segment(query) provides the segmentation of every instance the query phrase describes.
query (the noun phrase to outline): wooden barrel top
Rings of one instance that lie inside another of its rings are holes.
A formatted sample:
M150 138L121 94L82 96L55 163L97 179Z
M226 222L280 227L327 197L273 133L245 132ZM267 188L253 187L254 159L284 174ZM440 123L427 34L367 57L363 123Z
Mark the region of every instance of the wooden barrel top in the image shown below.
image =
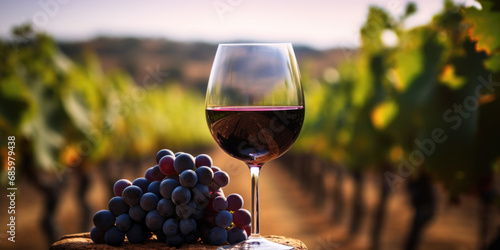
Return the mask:
M81 233L65 235L62 237L50 247L51 250L68 249L93 249L97 250L114 249L117 248L106 244L94 244L90 238L90 233ZM120 249L132 249L136 250L149 249L177 249L168 247L165 243L152 239L148 239L145 243L137 244L131 244L126 239ZM291 246L298 250L307 249L306 245L302 242L300 240L278 236L271 235L264 238L274 242ZM188 249L215 249L218 247L204 244L198 243L182 245L181 250Z

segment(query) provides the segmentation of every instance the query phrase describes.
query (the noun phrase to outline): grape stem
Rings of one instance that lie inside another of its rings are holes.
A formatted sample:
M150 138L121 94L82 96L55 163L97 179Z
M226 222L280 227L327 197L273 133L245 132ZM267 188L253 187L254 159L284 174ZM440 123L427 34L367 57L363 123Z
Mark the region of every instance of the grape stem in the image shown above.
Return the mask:
M259 208L259 200L258 183L260 170L262 166L263 165L254 165L248 164L250 171L251 175L252 191L252 207L251 214L252 218L251 223L251 235L250 237L254 238L261 237L260 235L260 231Z

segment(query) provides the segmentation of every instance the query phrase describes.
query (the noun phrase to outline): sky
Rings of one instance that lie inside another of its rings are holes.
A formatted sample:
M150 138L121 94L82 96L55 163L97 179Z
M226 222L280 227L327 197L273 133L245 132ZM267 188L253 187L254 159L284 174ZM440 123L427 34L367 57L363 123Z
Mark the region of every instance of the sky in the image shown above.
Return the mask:
M0 38L8 39L12 27L27 21L32 22L36 30L44 31L61 40L86 40L98 36L131 36L155 38L164 38L183 41L204 41L218 43L234 41L281 42L307 45L320 49L335 47L355 47L359 45L359 29L365 20L370 4L385 8L394 16L402 16L407 0L315 0L309 1L301 0L159 0L132 1L128 0L109 0L105 1L93 0L3 0L0 3ZM406 26L411 27L427 23L444 6L441 0L414 0L418 7L418 12L407 20ZM455 2L473 6L474 0L454 0Z

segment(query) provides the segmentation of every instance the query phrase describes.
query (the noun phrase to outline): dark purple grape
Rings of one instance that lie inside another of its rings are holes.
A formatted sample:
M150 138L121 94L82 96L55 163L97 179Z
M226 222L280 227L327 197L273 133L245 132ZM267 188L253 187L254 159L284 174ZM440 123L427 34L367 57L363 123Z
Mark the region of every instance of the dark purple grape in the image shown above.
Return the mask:
M212 206L213 210L218 212L219 211L226 210L228 205L228 203L225 197L223 196L217 196L219 197L215 197L212 202Z
M178 183L179 181L179 174L176 173L175 175L169 175L164 179L172 179L177 181Z
M105 231L112 227L115 223L115 216L108 210L101 210L97 212L96 212L93 218L93 222L95 226L96 227L101 230Z
M114 227L112 227L106 231L105 236L105 241L108 245L115 246L120 246L123 242L125 238L125 234L118 229L119 228L112 226Z
M138 205L132 206L129 210L129 215L132 220L136 222L143 222L145 217L147 213L147 211L146 211L140 207L139 203Z
M170 199L163 198L158 202L157 206L157 210L160 215L167 218L174 216L176 214L176 210L175 205Z
M127 232L132 227L133 223L132 219L130 218L128 214L120 214L116 219L116 226L119 230L123 232Z
M156 155L156 163L159 164L160 159L165 156L170 155L170 156L174 156L174 154L171 150L167 149L162 149L158 151Z
M245 230L239 227L233 227L229 230L228 231L228 235L227 240L231 245L234 244L241 242L247 239L247 234Z
M195 160L193 156L189 154L185 153L184 153L177 155L174 161L174 167L177 173L181 174L184 170L189 170L187 169L194 170L195 168Z
M225 244L227 240L227 231L224 229L219 227L215 227L210 230L208 238L209 238L210 244L219 246Z
M187 235L195 230L196 230L197 225L195 220L193 219L181 219L179 223L179 230L183 236Z
M204 207L208 204L210 196L210 192L209 188L205 185L201 184L196 184L191 190L193 195L192 199L195 203L197 205Z
M208 186L211 193L210 198L214 198L220 196L225 196L223 191L220 187L216 187L218 186L214 184L209 186Z
M228 185L230 179L228 174L226 172L222 171L217 171L219 172L215 172L214 175L213 182L219 187L224 187Z
M196 210L196 205L192 202L190 202L185 205L182 205L176 206L176 213L178 217L182 219L186 219L190 217L194 214Z
M122 197L125 202L126 203L131 206L133 206L139 204L140 200L141 197L143 193L141 188L137 186L133 185L129 186L130 187L125 188L122 194Z
M202 167L198 167L195 171L197 175L198 179L198 183L208 185L210 185L212 182L214 174L211 168L204 166L200 166Z
M196 175L195 171L189 169L182 172L179 177L179 181L182 186L188 188L192 188L197 184L198 180L197 173Z
M175 218L171 218L167 220L163 223L162 229L165 235L167 235L167 237L176 235L179 231L179 224L178 220L174 219Z
M170 247L174 247L179 248L184 244L184 240L182 236L180 234L176 234L176 235L169 237L167 235L166 244Z
M184 152L180 151L182 152L177 152L173 155L176 157L181 154L184 154Z
M195 159L195 167L198 168L202 166L212 167L213 162L210 156L206 154L199 154Z
M242 227L245 231L247 233L247 237L251 235L252 233L252 225L249 224L247 225L243 227ZM234 219L234 214L233 217Z
M163 157L162 157L159 162L159 169L163 174L168 175L176 175L178 174L175 169L174 166L175 157L173 156L168 155Z
M233 221L235 225L242 228L251 223L251 216L250 212L244 209L240 209L233 213Z
M121 196L124 189L132 184L129 180L125 179L121 179L117 181L116 181L113 187L113 191L115 195L116 196Z
M225 196L224 192L222 188L219 188L216 192L217 196L215 197L220 196L225 197Z
M180 186L177 186L172 193L172 200L175 205L180 206L186 205L191 199L191 194L190 190L184 187Z
M152 169L151 171L152 176L155 181L162 181L166 176L166 174L163 174L160 170L159 165L155 165Z
M176 188L181 185L179 183L179 182L173 179L165 179L161 182L160 187L160 194L165 198L171 199L172 198L172 194L175 188Z
M251 235L251 225L249 224L247 225L243 227L242 227L245 231L248 237L249 236ZM234 219L234 214L233 216L233 221Z
M216 166L212 166L210 167L213 172L214 173L222 170L218 167Z
M137 178L132 182L132 186L133 185L140 187L143 193L146 193L149 185L151 183L145 178Z
M137 223L133 223L132 227L126 233L128 241L131 243L143 243L148 237L148 235L147 228L141 224Z
M158 213L156 209L151 211L146 215L145 221L146 225L150 231L160 230L162 228L164 221L165 223L166 218L165 218Z
M161 181L153 181L155 182L151 182L148 187L147 192L149 192L153 193L159 197L157 198L162 198L162 196L160 192L160 187Z
M122 197L116 196L109 201L108 206L109 211L116 217L117 216L128 213L128 211L130 207L124 200Z
M235 194L230 194L227 198L227 204L228 202L227 210L232 211L236 211L242 208L244 203L242 196L238 194L234 193Z
M218 227L225 228L229 227L233 221L233 217L231 213L232 212L226 211L228 210L224 210L219 212L218 212L215 218L215 223Z
M148 168L145 172L144 176L148 181L150 183L156 180L153 175L153 168L155 167L152 167Z
M159 200L158 196L153 193L148 192L143 195L140 200L140 207L146 211L150 211L156 209L157 205L157 204Z
M96 227L93 227L90 232L90 236L93 242L97 244L105 243L105 232L107 232Z

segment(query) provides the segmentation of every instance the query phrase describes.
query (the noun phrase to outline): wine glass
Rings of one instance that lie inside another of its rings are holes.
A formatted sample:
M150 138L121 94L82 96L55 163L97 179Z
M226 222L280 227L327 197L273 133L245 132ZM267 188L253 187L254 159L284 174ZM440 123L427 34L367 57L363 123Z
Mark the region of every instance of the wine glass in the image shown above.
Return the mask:
M250 169L252 188L251 234L246 241L230 246L223 247L220 249L293 249L293 248L266 240L260 235L258 181L260 169L267 162L277 158L286 152L292 145L298 136L302 126L304 117L304 100L298 67L291 43L247 43L243 44L219 44L211 71L206 97L206 118L211 134L219 146L229 155L246 163Z

